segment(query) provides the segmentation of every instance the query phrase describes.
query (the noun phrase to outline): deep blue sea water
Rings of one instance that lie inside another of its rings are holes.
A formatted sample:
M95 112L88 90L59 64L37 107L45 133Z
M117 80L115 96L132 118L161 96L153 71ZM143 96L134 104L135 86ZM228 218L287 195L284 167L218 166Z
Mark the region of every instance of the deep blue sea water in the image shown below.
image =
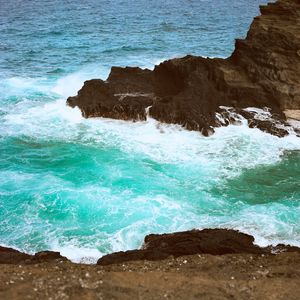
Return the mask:
M284 243L300 246L300 140L292 132L288 137L278 138L255 129L249 129L247 124L218 128L213 136L205 138L198 132L188 131L179 126L162 124L151 119L136 123L99 118L85 120L78 109L73 109L65 105L66 98L77 93L85 80L93 78L107 79L111 66L137 66L150 68L164 60L189 54L212 57L227 57L234 51L234 38L244 38L254 17L260 14L258 6L266 4L266 0L126 0L72 0L68 1L24 0L0 1L0 245L12 247L30 253L45 250L59 251L74 261L93 262L102 255L116 251L138 248L146 234L221 227L237 229L253 235L256 243L263 246L271 244Z

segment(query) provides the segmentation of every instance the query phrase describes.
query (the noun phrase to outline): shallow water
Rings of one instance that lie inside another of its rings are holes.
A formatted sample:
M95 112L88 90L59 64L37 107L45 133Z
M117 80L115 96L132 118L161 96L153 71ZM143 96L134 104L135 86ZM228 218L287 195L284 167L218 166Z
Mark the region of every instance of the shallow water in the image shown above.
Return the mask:
M0 0L0 89L0 243L30 253L48 249L58 251L74 261L93 262L103 254L140 247L145 234L220 227L233 228L254 235L256 244L263 245L285 243L300 246L299 233L300 174L299 170L300 140L292 132L288 137L279 138L248 127L243 120L243 125L218 128L213 136L205 138L198 132L188 131L179 126L162 124L150 118L146 121L136 123L99 118L85 120L78 109L65 106L66 97L76 94L87 78L106 78L112 65L123 66L129 65L151 68L162 60L190 54L213 57L228 57L234 49L234 38L244 38L254 16L259 15L258 5L268 1L134 1L45 1L15 1L8 3Z

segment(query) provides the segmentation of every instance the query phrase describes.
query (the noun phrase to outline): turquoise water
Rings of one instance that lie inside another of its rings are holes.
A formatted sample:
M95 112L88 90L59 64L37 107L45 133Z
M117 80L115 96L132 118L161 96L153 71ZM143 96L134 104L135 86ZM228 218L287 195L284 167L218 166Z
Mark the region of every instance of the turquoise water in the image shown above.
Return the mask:
M300 173L299 169L300 141L293 133L284 138L278 138L254 129L249 129L244 120L242 125L216 129L216 134L206 139L200 133L188 131L179 126L162 124L150 118L146 121L136 123L99 118L84 120L79 110L65 106L66 97L77 93L86 79L107 77L111 66L137 66L151 68L162 60L190 54L213 57L228 57L234 49L234 38L244 38L254 16L259 15L258 5L268 1L222 1L218 0L194 1L123 1L119 0L103 1L4 1L0 0L0 222L0 244L31 253L43 250L59 251L74 261L91 263L104 254L140 247L145 234L220 227L233 228L254 235L256 243L260 245L283 243L300 246Z

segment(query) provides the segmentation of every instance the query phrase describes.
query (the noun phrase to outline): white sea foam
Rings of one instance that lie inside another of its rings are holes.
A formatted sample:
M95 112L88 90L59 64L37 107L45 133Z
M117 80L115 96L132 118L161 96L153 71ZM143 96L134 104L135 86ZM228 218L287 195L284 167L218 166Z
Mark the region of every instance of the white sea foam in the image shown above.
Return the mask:
M74 73L62 78L58 79L56 86L51 90L66 99L70 96L74 96L78 93L76 92L81 89L85 80L86 80L86 75L81 73Z
M96 181L88 182L89 166L75 171L81 183L80 175L81 171L86 184L80 184L64 178L77 167L67 163L66 173L56 175L49 169L49 175L17 172L8 174L1 171L2 181L0 195L7 197L19 197L17 193L24 193L31 201L24 202L22 208L24 220L15 225L11 224L7 230L13 234L9 241L32 240L22 245L20 250L32 253L47 249L60 252L74 262L95 263L98 258L107 253L139 248L146 234L221 227L236 229L253 235L257 244L264 246L271 244L284 243L298 245L295 236L299 226L291 221L279 219L282 213L290 213L288 207L280 204L254 205L232 200L227 194L228 181L237 179L247 170L279 164L286 151L300 150L300 139L294 134L281 138L265 133L256 128L250 129L244 121L240 126L231 125L215 129L215 134L207 138L194 131L188 131L179 125L163 124L151 118L146 121L136 123L125 121L100 118L84 119L79 109L66 106L65 99L49 99L44 102L38 101L34 105L24 98L5 115L2 124L2 136L13 137L26 141L53 141L61 143L71 143L79 147L88 147L89 151L117 151L110 160L103 161L93 152L94 165L91 172L104 169ZM81 232L81 213L91 223L91 227L84 227ZM50 152L49 163L60 159L60 155L52 157ZM21 217L8 211L12 221ZM298 220L298 208L294 208L293 219ZM21 159L29 160L27 166L30 166L30 155ZM216 196L214 189L218 189L223 192ZM124 159L128 160L126 167L121 163ZM119 181L121 185L117 188L113 185ZM7 194L8 188L14 192ZM20 234L12 233L17 230ZM32 245L33 240L37 246ZM65 221L60 223L60 218Z
M272 116L267 107L264 109L262 109L254 107L248 107L243 110L255 113L254 118L260 120L264 121L265 120L271 120L272 118Z
M300 215L299 207L293 207L293 212L291 215L291 207L281 204L276 203L272 204L269 204L246 207L240 212L238 218L231 220L230 224L226 224L228 228L232 228L253 235L255 239L254 243L262 247L270 245L276 246L278 244L288 244L300 247L298 228L298 222ZM286 217L290 215L290 219L287 223Z
M215 128L215 134L208 138L202 137L200 133L192 131L188 131L177 125L162 124L150 118L144 122L129 122L99 118L84 120L78 108L73 109L65 105L65 100L61 99L54 101L47 102L28 109L25 104L23 110L20 103L17 113L13 113L4 117L9 129L8 134L12 133L10 128L15 128L16 135L22 132L37 137L50 136L59 138L61 140L67 140L81 136L82 142L86 143L95 147L99 144L113 144L128 153L142 153L158 161L171 162L182 161L204 165L217 165L234 169L245 168L251 168L257 165L274 163L279 160L284 150L300 149L300 139L292 134L284 138L280 138L264 133L257 129L250 129L246 125Z
M11 77L13 78L6 79L3 83L9 86L11 92L16 91L22 92L22 93L38 89L39 90L44 90L45 88L46 82L46 78L42 78L38 79L36 78L22 77Z
M54 241L52 245L50 246L52 251L56 251L60 252L61 255L66 257L70 260L75 263L90 264L96 264L98 259L103 256L103 253L101 253L96 249L94 248L90 249L87 247L80 247L76 246L71 242L64 245L59 245L58 241Z
M288 119L288 122L291 126L296 128L300 130L300 121L290 119L289 121Z

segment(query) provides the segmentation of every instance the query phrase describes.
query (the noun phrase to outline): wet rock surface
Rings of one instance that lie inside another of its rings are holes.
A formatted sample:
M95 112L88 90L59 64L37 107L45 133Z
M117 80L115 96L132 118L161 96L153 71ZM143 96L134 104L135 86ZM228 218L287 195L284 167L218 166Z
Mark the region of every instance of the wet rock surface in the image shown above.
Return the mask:
M249 121L249 125L280 137L287 135L289 131L277 125L288 126L283 109L300 109L300 16L300 2L295 0L279 0L275 3L270 3L266 6L260 6L262 15L255 18L245 40L236 40L236 46L232 56L227 59L212 59L193 56L187 56L166 61L155 67L153 71L145 69L126 67L127 68L112 67L111 72L106 81L95 79L87 81L76 97L69 97L66 103L72 107L78 106L81 110L84 117L105 117L124 120L143 121L149 116L161 122L179 124L190 130L200 131L205 136L211 135L216 127L235 123L234 115L228 115L228 110L223 107L231 107L233 112L241 115ZM248 107L267 108L270 114L269 120L258 120L255 116L243 110Z

